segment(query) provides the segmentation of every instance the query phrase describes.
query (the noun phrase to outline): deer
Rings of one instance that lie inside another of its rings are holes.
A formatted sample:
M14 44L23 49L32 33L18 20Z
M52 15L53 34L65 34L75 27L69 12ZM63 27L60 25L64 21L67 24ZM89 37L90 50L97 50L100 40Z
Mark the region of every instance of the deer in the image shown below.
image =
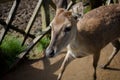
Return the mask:
M68 11L68 10L61 8L59 8L56 10L56 14L50 24L51 30L51 39L50 43L46 49L45 52L45 56L50 58L55 56L61 53L62 49L67 48L67 52L62 64L60 68L60 72L58 76L57 80L61 80L63 74L67 65L72 61L77 58L82 58L86 56L93 55L93 66L94 70L93 77L94 80L97 80L97 76L96 72L98 63L100 57L101 49L103 49L107 44L112 43L113 47L113 51L108 60L106 64L104 64L102 68L105 69L109 66L114 57L118 52L120 48L120 44L119 40L120 34L120 5L118 4L110 4L112 5L101 6L97 8L90 11L83 16L80 20L76 20L76 18L72 15L72 11Z

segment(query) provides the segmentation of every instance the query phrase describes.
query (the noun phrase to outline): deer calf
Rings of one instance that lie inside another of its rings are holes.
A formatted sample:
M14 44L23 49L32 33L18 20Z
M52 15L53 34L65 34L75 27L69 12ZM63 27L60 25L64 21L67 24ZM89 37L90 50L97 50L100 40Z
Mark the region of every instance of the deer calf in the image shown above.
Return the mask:
M57 9L56 15L55 16L50 25L52 30L51 35L51 41L49 45L46 50L46 56L50 57L54 57L55 55L59 54L62 49L66 47L67 47L67 53L65 58L60 69L61 69L61 71L58 77L58 80L60 80L65 69L68 63L76 58L81 58L88 55L93 54L93 59L94 75L94 80L96 80L96 68L99 60L100 54L101 49L105 47L107 44L111 42L114 48L114 50L111 56L108 61L104 66L105 69L110 63L114 57L118 52L120 48L120 43L118 40L118 39L120 36L120 4L111 4L113 5L106 6L102 6L93 10L92 10L83 16L83 18L78 21L76 20L75 19L71 12L64 9ZM70 59L69 61L67 60Z

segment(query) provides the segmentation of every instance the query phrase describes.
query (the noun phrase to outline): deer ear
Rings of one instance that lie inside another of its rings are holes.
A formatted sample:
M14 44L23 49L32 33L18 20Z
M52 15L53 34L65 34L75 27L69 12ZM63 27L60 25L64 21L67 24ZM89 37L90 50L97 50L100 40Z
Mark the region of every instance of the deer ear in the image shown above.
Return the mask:
M62 8L58 8L56 12L57 15L58 13L58 15L65 11L66 10Z
M71 11L67 11L66 13L65 11L65 16L67 17L71 17L72 16L72 12Z

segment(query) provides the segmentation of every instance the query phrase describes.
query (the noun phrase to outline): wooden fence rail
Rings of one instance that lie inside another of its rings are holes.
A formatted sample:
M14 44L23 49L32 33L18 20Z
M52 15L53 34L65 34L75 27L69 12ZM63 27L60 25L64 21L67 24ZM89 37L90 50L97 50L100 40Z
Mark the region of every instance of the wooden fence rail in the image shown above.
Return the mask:
M13 25L9 25L10 29L14 30L14 31L18 32L23 35L26 35L26 32L23 30L18 29L18 28ZM6 22L4 20L0 19L0 23L3 27L5 30L7 25ZM28 36L33 39L35 38L35 35L33 35L29 33Z
M7 19L5 20L7 21L5 21L1 19L0 20L0 24L3 26L2 31L3 31L0 38L0 46L5 36L9 30L10 29L16 30L15 31L20 33L24 35L24 39L22 45L23 45L28 37L30 37L34 40L26 47L28 48L21 53L20 54L19 56L18 54L18 59L12 64L14 65L11 65L10 69L14 68L19 62L23 60L23 59L29 52L37 43L44 35L50 31L50 27L46 28L45 32L43 34L36 37L34 35L30 34L30 31L34 22L36 18L37 13L39 12L40 8L43 3L41 2L45 1L44 2L46 1L44 0L38 0L38 2L35 9L34 8L33 14L30 19L27 26L25 31L19 29L13 25L12 24L14 18L19 5L21 0L14 0L12 7L10 11ZM50 8L49 7L50 4L54 9L56 9L56 5L51 1L53 0L46 0L49 1L48 3L43 6L43 8L45 9L41 10L42 14L46 14L41 16L43 17L41 18L51 19L46 17L48 17L47 14L51 14L46 10ZM0 0L0 4L3 2L7 2L12 0ZM50 20L44 20L46 21L41 23L44 24L45 23L49 24L50 22ZM48 5L48 6L44 6L47 5Z
M77 0L71 0L71 1L68 5L67 0L58 0L60 1L56 0L38 0L38 2L29 21L28 23L25 31L19 29L13 25L12 26L13 19L15 16L15 14L19 5L21 0L14 0L13 6L12 7L9 13L8 17L6 21L4 21L0 19L0 24L2 24L3 28L4 26L2 36L0 38L0 44L1 44L5 36L9 30L10 29L16 30L15 31L20 33L24 35L24 39L22 43L23 46L28 37L30 37L34 40L29 44L28 45L26 50L25 50L21 53L20 54L19 56L18 54L18 59L16 59L16 61L12 64L14 65L11 65L10 69L14 68L19 62L21 62L30 51L38 42L41 38L45 36L50 30L50 27L45 27L49 25L51 19L50 18L49 4L50 5L56 10L56 8L64 7L68 9L70 9L70 7L74 4L75 4L76 1L79 1ZM45 29L44 33L36 37L34 35L30 34L31 29L36 18L36 16L39 11L42 6L41 12L42 16L42 29L43 27ZM0 2L1 3L5 1L3 0L1 1ZM4 0L7 1L12 1L10 0Z
M36 17L41 5L42 1L43 0L39 0L37 5L35 9L34 10L33 14L29 21L25 31L26 33L26 34L23 41L22 45L24 45L25 42L32 27Z
M7 24L5 29L2 34L3 34L0 40L0 44L1 44L3 40L9 29L12 22L13 22L13 18L15 17L15 14L19 5L20 1L21 0L15 0L9 14L7 20L6 19L6 24Z
M12 26L13 19L15 16L15 14L19 5L21 0L14 0L13 6L12 7L9 13L8 17L6 21L4 21L0 19L0 24L4 27L3 29L3 33L1 35L0 40L0 44L1 44L5 36L9 30L10 29L16 30L15 31L20 33L24 35L24 39L22 43L23 46L28 37L30 37L34 40L29 44L28 43L27 49L22 52L18 57L19 57L10 68L10 69L15 67L16 65L17 64L22 61L22 57L23 59L30 51L38 42L38 41L50 31L50 27L45 27L48 26L50 22L50 17L49 6L50 4L53 8L54 9L56 10L56 8L61 7L66 7L68 11L72 5L79 1L82 1L80 0L69 0L72 1L68 4L66 1L68 0L59 0L59 1L60 2L56 2L54 1L58 1L58 0L38 0L38 2L29 21L28 23L25 31L19 29L13 25ZM41 7L42 6L41 12L42 16L42 25L43 23L42 28L46 29L45 30L44 33L36 37L34 35L30 34L30 32L34 22L35 22L36 16L39 11ZM5 1L12 1L10 0L0 0L0 4L1 3ZM66 2L66 4L63 3Z

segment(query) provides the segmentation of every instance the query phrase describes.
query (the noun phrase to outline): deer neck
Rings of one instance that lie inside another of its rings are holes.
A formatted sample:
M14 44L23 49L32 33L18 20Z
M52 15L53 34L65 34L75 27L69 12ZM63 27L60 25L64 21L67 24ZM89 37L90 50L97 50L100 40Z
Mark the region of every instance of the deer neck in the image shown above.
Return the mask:
M72 38L70 43L69 43L67 47L69 55L70 53L72 57L73 56L75 59L77 56L77 54L75 54L79 52L78 46L79 47L78 43L79 45L79 40L78 36L79 34L77 28L77 26L74 31L74 34Z
M77 28L77 26L75 32L75 33L72 40L69 45L71 46L69 47L76 47L74 48L78 47L77 44L79 44L79 37L78 39L79 35Z

